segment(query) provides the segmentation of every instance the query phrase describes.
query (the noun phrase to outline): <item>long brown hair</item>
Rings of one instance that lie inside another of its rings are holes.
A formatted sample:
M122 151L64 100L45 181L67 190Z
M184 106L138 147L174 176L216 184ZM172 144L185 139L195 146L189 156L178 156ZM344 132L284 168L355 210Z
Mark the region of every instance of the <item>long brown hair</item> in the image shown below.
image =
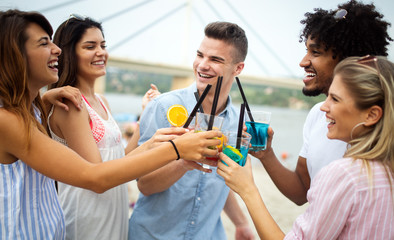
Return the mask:
M48 90L49 89L66 86L76 87L77 83L77 76L78 64L76 50L75 48L77 44L81 39L88 29L93 28L99 29L104 36L102 27L101 23L98 22L88 17L84 17L77 15L77 17L73 17L71 14L70 18L62 23L55 32L53 41L58 47L62 49L62 53L59 57L58 62L58 67L59 81L48 86Z
M43 126L46 126L46 117L43 104L39 93L35 98L33 103L40 111L42 126L35 117L35 110L33 106L30 102L30 94L28 86L27 62L25 44L28 39L26 31L30 23L36 23L44 29L51 37L53 32L51 25L45 17L39 13L35 12L25 12L17 10L9 10L4 12L0 12L0 99L4 108L8 111L14 113L22 119L26 127L26 136L29 140L31 134L30 132L32 125L38 127L43 133L47 133Z

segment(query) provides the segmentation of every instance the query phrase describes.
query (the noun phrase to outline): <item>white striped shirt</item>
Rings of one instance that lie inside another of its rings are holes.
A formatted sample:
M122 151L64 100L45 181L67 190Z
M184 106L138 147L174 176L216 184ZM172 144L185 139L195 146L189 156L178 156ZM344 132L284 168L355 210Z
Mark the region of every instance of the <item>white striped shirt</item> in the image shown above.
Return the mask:
M310 204L306 212L297 218L294 224L291 232L286 235L285 239L353 239L362 240L381 239L383 240L394 239L394 197L393 193L390 189L390 183L382 164L370 162L372 177L371 183L368 180L366 169L362 167L362 161L347 158L334 161L319 172L313 180L307 195L308 200ZM392 184L394 180L392 175L390 176Z
M22 161L19 160L11 164L0 164L0 239L65 239L65 226L63 213L57 197L54 181L31 168ZM0 108L2 106L0 101Z

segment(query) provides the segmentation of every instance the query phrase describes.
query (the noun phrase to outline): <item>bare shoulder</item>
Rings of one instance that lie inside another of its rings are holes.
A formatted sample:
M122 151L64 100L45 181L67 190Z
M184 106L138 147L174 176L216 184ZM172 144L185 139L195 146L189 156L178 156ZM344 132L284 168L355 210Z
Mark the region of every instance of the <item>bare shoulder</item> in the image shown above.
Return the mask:
M14 131L18 129L21 129L25 127L21 117L18 117L16 114L6 110L4 108L0 108L0 133L1 139L5 139L3 138L8 135L4 135L7 134L11 133Z
M0 163L11 163L16 160L14 152L21 151L23 146L26 146L27 139L26 136L26 127L21 117L19 117L14 113L8 111L0 107Z
M88 113L86 108L85 107L80 110L69 100L65 99L64 102L68 107L70 109L67 111L60 107L54 106L53 115L55 119L64 119L76 116L81 116L85 118L88 116Z
M73 127L76 125L82 124L84 123L88 124L90 119L89 116L88 112L86 107L83 107L83 108L79 110L71 101L65 99L64 103L68 106L69 110L67 111L63 108L55 106L54 107L52 115L49 119L49 123L52 131L58 136L63 138L64 136L61 129L66 130L64 127L69 126L69 127Z

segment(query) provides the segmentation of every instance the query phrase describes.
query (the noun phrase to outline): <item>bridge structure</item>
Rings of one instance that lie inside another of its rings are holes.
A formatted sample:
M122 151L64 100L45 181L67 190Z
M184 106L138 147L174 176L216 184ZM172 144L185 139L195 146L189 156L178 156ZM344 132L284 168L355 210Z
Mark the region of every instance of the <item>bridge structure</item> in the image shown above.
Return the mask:
M130 59L115 57L110 57L107 63L107 67L112 67L121 69L125 70L143 72L167 75L172 76L172 84L171 89L177 89L185 87L190 85L194 80L194 75L191 65L190 67L161 64ZM300 90L303 86L302 81L298 78L291 78L269 77L260 76L240 75L239 78L241 79L242 83L267 86L284 88L291 89L296 89ZM98 91L103 92L105 88L105 76L98 85Z
M132 40L138 37L147 37L143 34L156 26L166 27L168 21L176 16L184 16L184 23L187 29L184 33L184 41L189 43L191 23L194 22L204 26L212 20L207 20L212 12L216 19L226 21L227 15L233 15L237 16L237 21L247 29L249 34L248 38L252 38L267 51L268 57L282 66L283 72L287 77L269 77L268 67L264 64L255 52L249 50L248 55L250 58L266 76L256 76L241 74L240 77L242 83L268 86L300 90L303 86L301 79L295 77L295 75L283 60L282 57L275 52L264 39L261 31L257 31L247 20L232 1L223 1L222 4L215 4L211 1L207 0L202 1L186 0L180 0L163 9L163 15L152 16L144 21L141 21L141 27L128 32L126 36L122 37L109 47L110 56L115 56L112 52L123 47ZM127 70L168 75L173 77L171 89L177 89L187 86L194 81L192 66L179 66L159 63L147 62L130 58L110 57L106 66ZM103 15L99 15L99 21L104 25L116 19L120 19L126 15L131 15L135 13L147 11L155 5L160 3L158 0L143 0L136 2L130 2L123 7L115 11L111 11ZM66 6L69 9L78 9L84 1L80 0L75 0L61 3L38 5L42 7L38 11L45 14L63 10ZM100 92L105 92L105 76L98 81L96 90ZM117 34L113 28L107 28L111 31L108 35ZM211 13L207 15L202 13L201 10ZM226 10L226 15L222 15L224 7Z

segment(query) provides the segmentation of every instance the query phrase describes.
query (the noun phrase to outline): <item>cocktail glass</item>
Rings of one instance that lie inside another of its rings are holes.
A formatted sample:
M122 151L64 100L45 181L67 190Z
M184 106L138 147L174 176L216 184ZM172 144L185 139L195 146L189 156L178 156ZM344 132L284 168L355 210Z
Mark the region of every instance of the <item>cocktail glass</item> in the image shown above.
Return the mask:
M247 157L251 139L251 135L246 132L242 132L241 137L237 137L237 132L225 132L224 134L225 138L224 142L223 153L225 154L234 161L238 163L240 166L244 166L246 162Z
M210 119L211 115L209 114L202 113L198 112L196 115L196 119L195 130L197 132L206 131L208 130L208 126ZM224 121L224 117L214 116L213 124L212 126L212 130L216 130L220 131ZM217 148L220 153L222 151L223 141L222 141L220 145L210 147L213 149ZM207 156L206 158L209 160L219 160L219 156ZM205 168L209 168L209 166L205 164L203 164L204 169ZM223 137L220 139L223 140Z
M250 151L258 151L265 150L266 148L267 141L268 135L268 128L270 123L271 117L271 112L261 111L252 111L252 115L254 120L254 122L249 121L251 120L244 122L247 127L247 132L252 136L251 143Z

